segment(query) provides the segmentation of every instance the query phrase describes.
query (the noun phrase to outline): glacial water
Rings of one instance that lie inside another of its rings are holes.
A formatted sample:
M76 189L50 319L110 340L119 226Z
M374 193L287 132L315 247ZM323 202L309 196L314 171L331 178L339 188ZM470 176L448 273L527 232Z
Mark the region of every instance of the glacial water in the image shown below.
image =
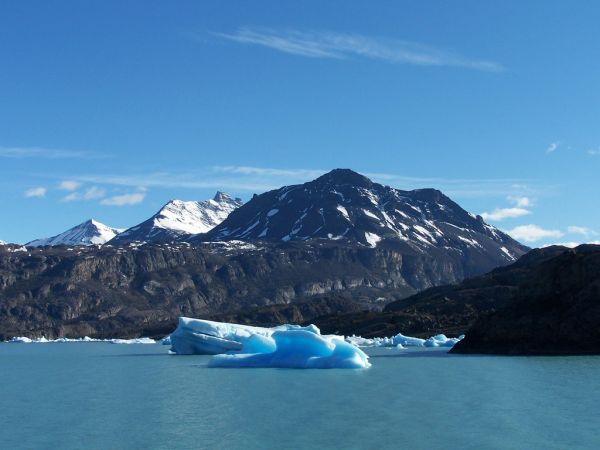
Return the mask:
M168 356L168 347L157 345L118 345L106 343L0 344L0 448L13 449L122 449L141 448L256 449L432 449L598 448L600 444L600 357L527 358L523 357L453 356L440 349L420 350L371 349L372 368L365 370L225 369L207 368L208 356Z

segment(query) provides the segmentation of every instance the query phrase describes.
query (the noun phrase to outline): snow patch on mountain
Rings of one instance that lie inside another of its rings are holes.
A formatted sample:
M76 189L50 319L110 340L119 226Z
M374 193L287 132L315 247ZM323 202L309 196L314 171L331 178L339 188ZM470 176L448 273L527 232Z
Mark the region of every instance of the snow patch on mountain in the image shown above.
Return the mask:
M376 234L368 232L365 232L365 238L369 245L374 248L381 239L381 237Z
M139 224L126 230L114 239L110 243L120 245L136 241L143 242L164 242L176 240L184 236L206 233L226 219L230 213L243 204L242 200L238 198L234 199L224 192L217 192L213 199L202 201L191 201L173 200L164 205L154 216Z
M91 219L53 237L37 239L26 244L28 246L35 247L65 245L71 246L80 245L101 245L112 239L118 234L123 231L122 229L112 228L93 219Z

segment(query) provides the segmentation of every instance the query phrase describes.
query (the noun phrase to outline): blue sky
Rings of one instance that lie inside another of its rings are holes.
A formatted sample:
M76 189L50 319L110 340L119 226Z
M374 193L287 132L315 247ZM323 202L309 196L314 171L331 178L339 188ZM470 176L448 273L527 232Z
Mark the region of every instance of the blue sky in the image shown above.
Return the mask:
M171 198L204 200L219 189L244 198L281 185L307 181L332 168L345 167L367 174L375 180L403 189L438 187L472 213L486 213L487 220L531 246L600 240L599 184L600 152L600 73L599 2L541 1L475 1L287 2L29 1L0 3L0 239L16 242L52 235L92 217L111 226L127 227L146 219Z

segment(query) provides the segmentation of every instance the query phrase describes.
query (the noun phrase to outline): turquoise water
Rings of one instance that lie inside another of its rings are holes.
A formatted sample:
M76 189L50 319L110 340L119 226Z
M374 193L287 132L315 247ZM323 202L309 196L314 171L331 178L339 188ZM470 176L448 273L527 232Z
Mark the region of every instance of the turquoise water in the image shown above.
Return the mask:
M206 356L169 356L164 345L119 345L104 343L70 343L66 344L0 344L0 448L13 449L73 448L116 449L124 448L279 449L380 449L597 448L600 444L600 357L528 358L451 356L440 350L408 351L381 349L371 351L373 368L362 370L209 369Z

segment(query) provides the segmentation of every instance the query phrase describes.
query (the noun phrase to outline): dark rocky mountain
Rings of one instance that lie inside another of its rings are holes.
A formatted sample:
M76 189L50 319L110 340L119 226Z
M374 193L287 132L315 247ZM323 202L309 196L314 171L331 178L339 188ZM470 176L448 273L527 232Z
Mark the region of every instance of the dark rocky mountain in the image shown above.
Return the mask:
M559 355L600 354L600 245L583 245L574 249L554 248L544 250L549 253L559 253L552 257L532 264L530 260L522 261L516 271L522 271L514 280L506 306L483 316L467 331L466 338L451 351L458 353L483 353L517 355ZM512 272L510 267L497 270L508 274Z
M172 200L166 204L154 215L145 221L122 232L110 241L110 245L122 245L134 242L151 242L156 243L169 242L195 234L207 232L220 223L234 210L243 204L242 200L238 198L233 199L227 193L217 192L213 199L202 201L190 201Z
M70 246L83 245L102 245L123 231L123 230L107 226L93 219L90 219L64 232L52 237L39 239L29 242L25 245L34 247L43 246L49 246L66 245Z
M383 240L395 240L407 254L424 254L437 258L461 261L466 275L485 272L495 267L513 262L529 249L494 227L485 223L481 217L470 214L438 190L426 189L403 191L378 184L351 170L336 169L306 184L283 187L257 196L230 214L227 219L207 233L192 239L192 241L227 241L231 240L284 242L322 239L344 243L350 242L367 247L375 247Z

